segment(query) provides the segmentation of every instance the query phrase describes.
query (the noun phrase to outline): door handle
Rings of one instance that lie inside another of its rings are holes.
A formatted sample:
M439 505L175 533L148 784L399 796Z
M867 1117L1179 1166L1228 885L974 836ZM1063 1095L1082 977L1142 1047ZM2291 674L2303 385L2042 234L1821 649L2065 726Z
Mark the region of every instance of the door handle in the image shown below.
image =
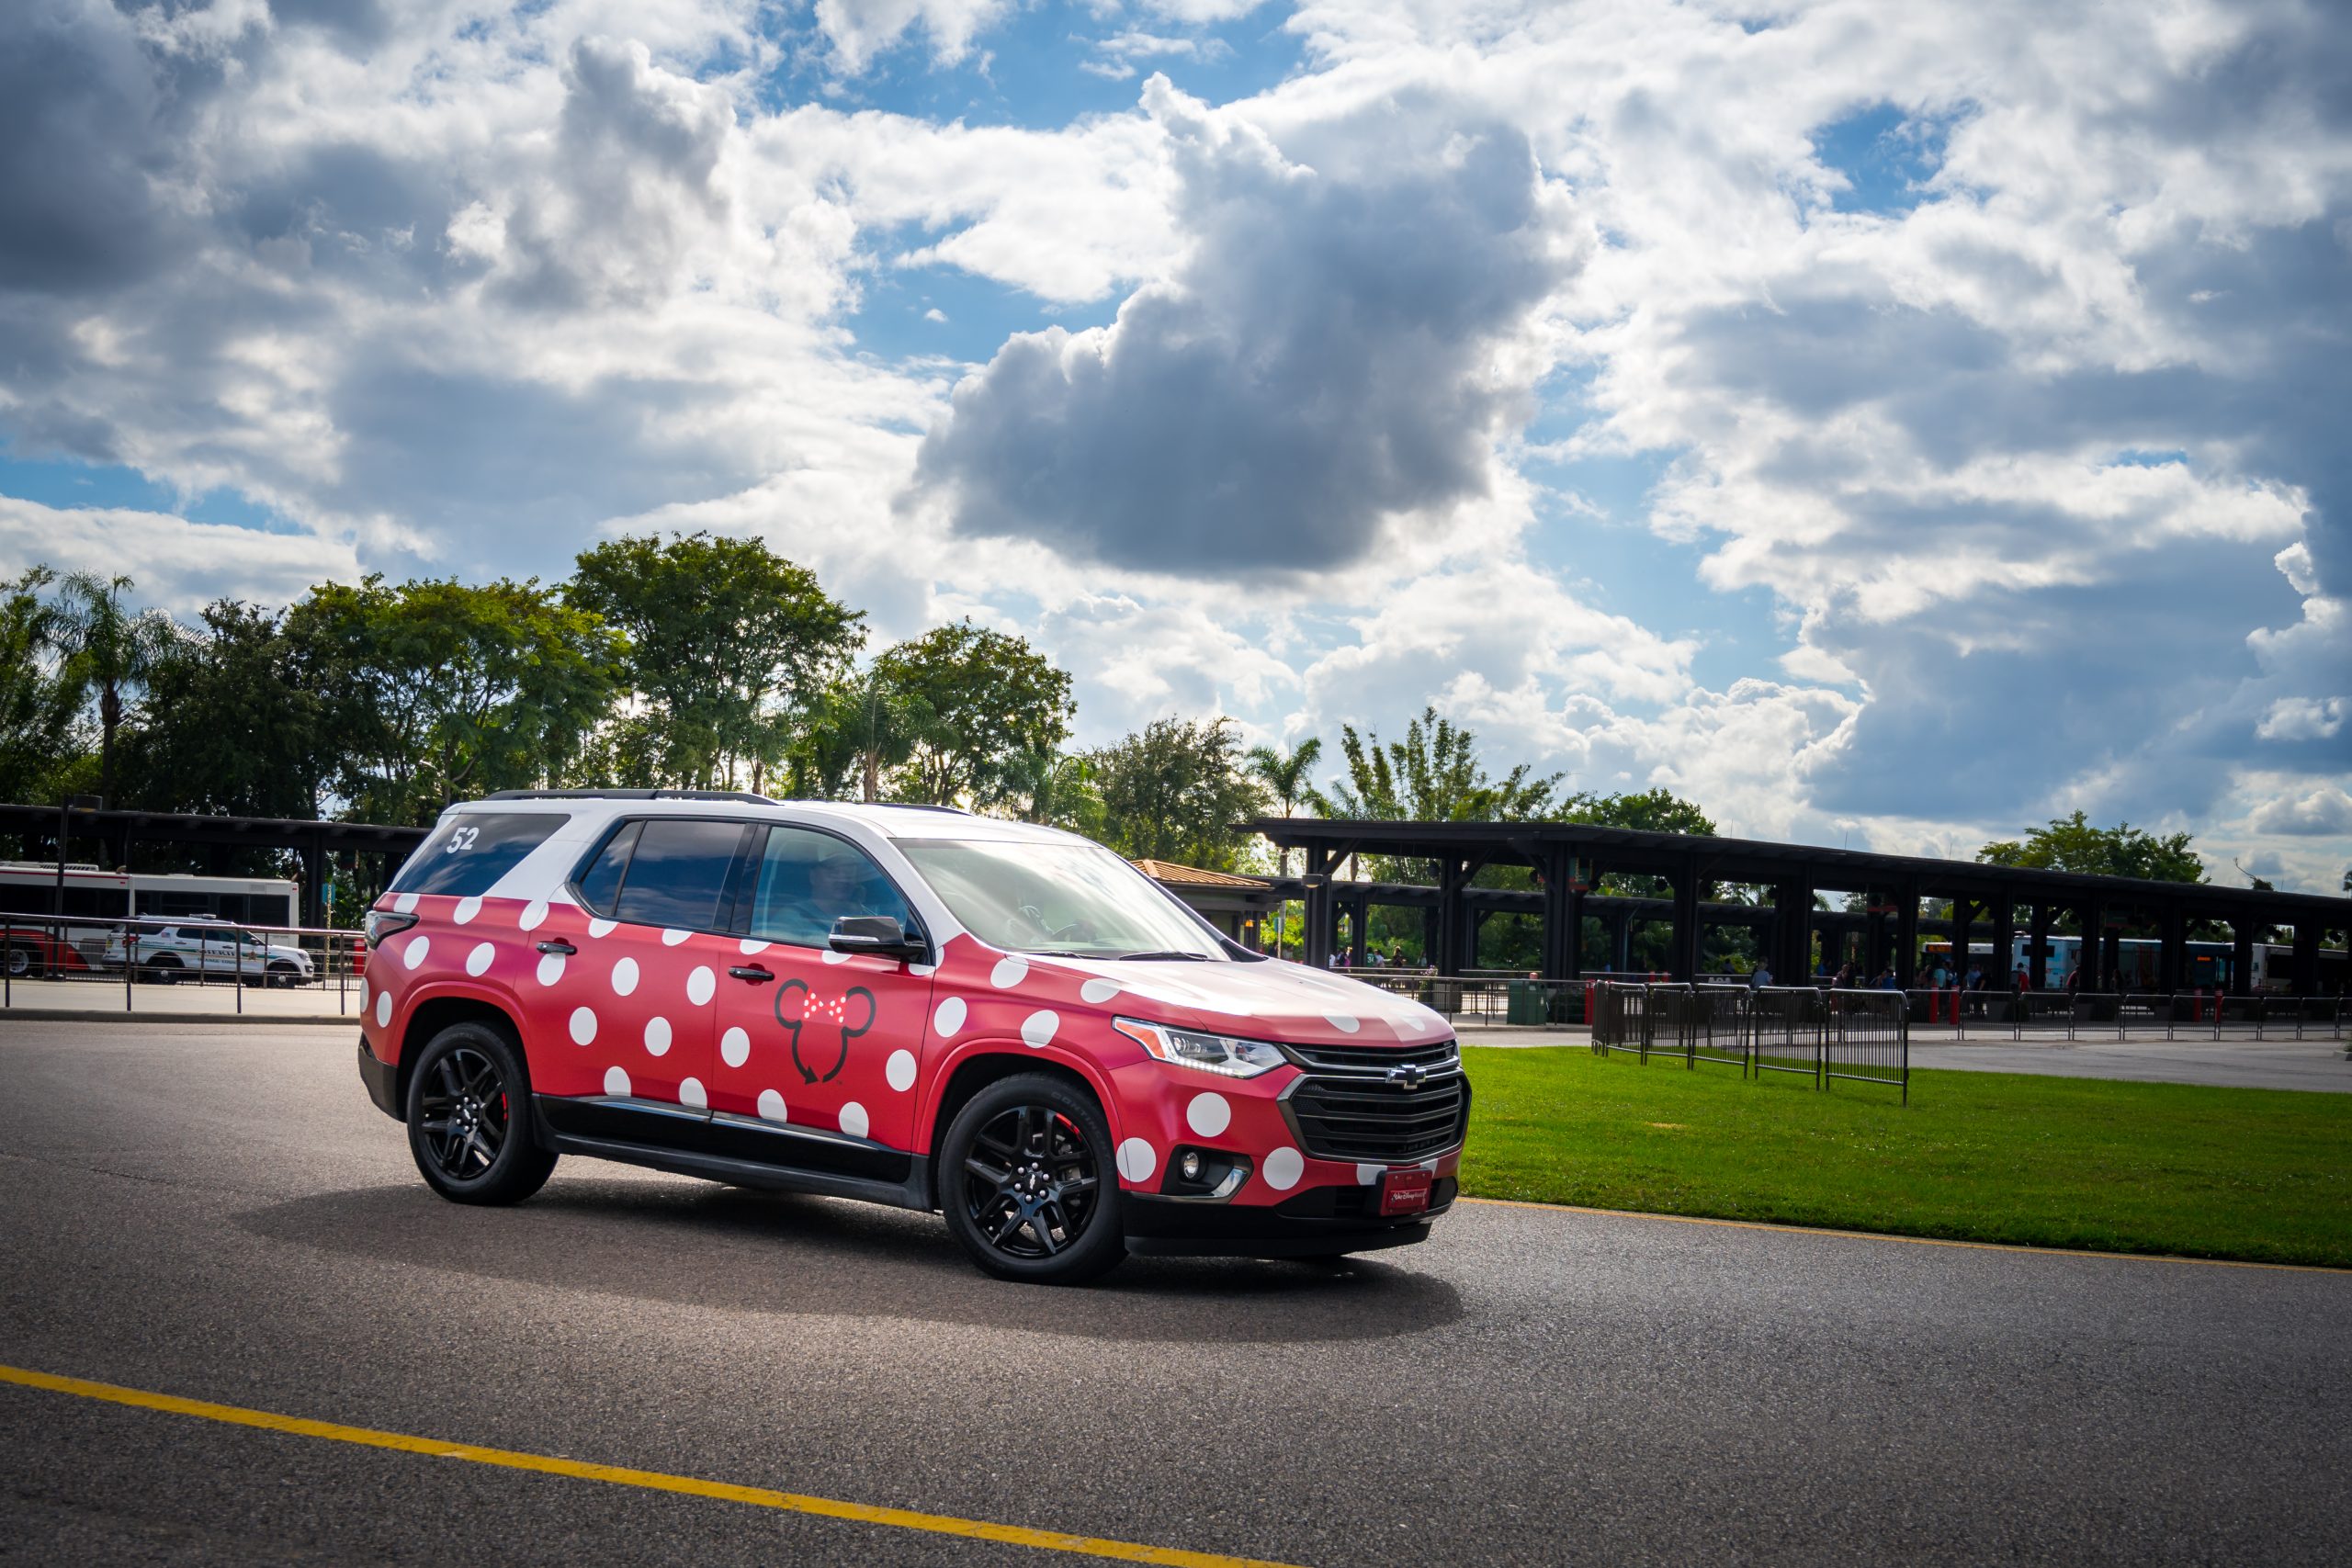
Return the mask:
M566 955L576 954L577 948L566 939L557 938L537 942L537 949L543 953L559 953Z
M775 978L774 973L762 965L738 965L729 967L730 976L756 985L772 981Z

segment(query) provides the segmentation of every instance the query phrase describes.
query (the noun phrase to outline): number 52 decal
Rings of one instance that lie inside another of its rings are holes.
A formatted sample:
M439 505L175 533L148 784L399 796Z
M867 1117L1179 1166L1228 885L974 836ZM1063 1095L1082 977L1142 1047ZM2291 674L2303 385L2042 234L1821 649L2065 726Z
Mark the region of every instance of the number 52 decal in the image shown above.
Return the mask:
M478 840L481 829L474 827L462 827L454 830L445 851L447 854L454 854L471 849Z

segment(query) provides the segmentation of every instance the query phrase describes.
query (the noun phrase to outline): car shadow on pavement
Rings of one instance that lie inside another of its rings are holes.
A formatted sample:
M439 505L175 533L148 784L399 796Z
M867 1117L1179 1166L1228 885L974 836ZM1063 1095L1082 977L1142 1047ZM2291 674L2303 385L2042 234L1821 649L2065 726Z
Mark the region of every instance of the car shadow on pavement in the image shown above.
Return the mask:
M860 1203L683 1181L562 1178L517 1208L492 1209L448 1204L419 1183L323 1193L246 1213L238 1224L256 1236L388 1264L718 1310L892 1317L1120 1340L1295 1343L1374 1339L1413 1334L1456 1321L1464 1310L1453 1285L1403 1265L1408 1251L1319 1261L1131 1258L1091 1287L1058 1288L1007 1284L977 1272L937 1217Z

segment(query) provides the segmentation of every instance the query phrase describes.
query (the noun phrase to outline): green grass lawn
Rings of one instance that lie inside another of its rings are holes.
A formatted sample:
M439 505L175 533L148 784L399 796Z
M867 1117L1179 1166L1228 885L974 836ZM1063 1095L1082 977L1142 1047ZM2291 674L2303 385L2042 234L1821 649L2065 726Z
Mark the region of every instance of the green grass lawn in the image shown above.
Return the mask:
M1891 1089L1841 1082L1825 1094L1795 1077L1742 1080L1736 1068L1596 1056L1584 1048L1469 1048L1463 1052L1476 1095L1461 1182L1465 1195L2018 1244L2352 1267L2352 1095L2166 1085L1953 1071L1915 1071L1907 1108Z

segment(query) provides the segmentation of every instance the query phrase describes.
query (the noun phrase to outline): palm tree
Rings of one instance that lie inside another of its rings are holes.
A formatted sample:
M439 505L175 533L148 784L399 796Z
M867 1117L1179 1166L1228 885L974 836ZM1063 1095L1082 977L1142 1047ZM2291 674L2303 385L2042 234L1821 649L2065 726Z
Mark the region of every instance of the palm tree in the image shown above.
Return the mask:
M85 571L65 577L60 584L59 625L61 639L80 679L96 692L101 740L99 794L108 804L114 804L114 743L130 695L143 688L149 676L176 645L182 636L175 623L159 610L131 611L123 600L136 586L127 575L106 578Z
M849 750L859 775L862 801L871 804L879 799L882 773L906 762L922 739L931 716L927 704L904 691L880 667L870 667L861 674L853 675L834 688L827 702L827 719L835 735Z
M1262 745L1252 748L1244 759L1247 773L1263 784L1281 806L1283 817L1290 818L1299 804L1315 802L1318 797L1308 775L1321 756L1320 738L1309 737L1286 755L1273 746ZM1286 875L1288 849L1280 850L1277 862L1282 874Z

